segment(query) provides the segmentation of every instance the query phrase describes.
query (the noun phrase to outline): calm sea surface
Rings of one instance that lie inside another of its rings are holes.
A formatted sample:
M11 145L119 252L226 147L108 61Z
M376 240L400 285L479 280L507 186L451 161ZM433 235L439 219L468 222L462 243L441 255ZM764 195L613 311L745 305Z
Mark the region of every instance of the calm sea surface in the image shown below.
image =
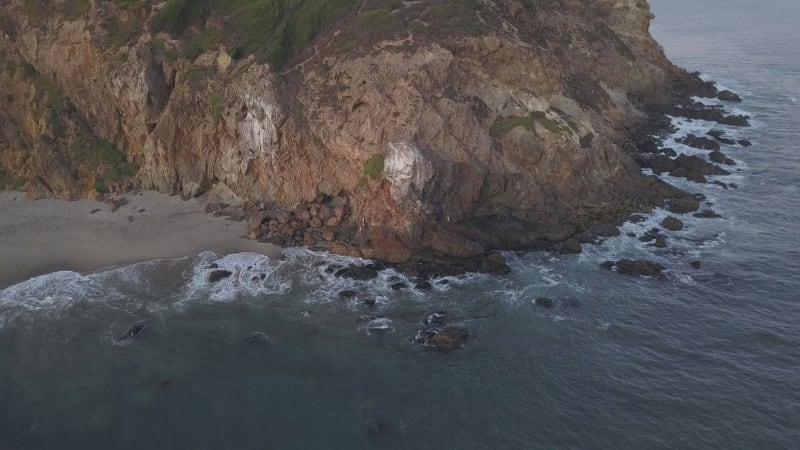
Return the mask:
M645 448L798 448L800 444L800 180L800 2L741 0L650 0L656 16L652 31L672 60L742 94L744 103L725 106L752 114L753 128L724 130L731 136L752 139L753 147L723 146L740 170L720 180L738 184L738 189L674 182L707 196L707 206L723 216L720 220L685 217L686 230L669 234L667 249L657 249L628 236L655 227L667 213L657 210L648 222L624 225L623 235L576 256L508 255L515 271L507 277L452 278L429 293L391 290L392 272L372 282L342 281L324 272L328 263L346 260L293 249L282 263L253 254L219 255L208 253L180 260L153 261L88 275L64 272L39 277L0 291L0 449L329 449L388 448L402 449ZM464 349L445 355L425 351L412 342L421 320L434 311L447 311L448 319L473 334ZM668 267L668 282L626 277L597 269L600 261L644 256ZM236 274L212 286L205 281L212 261ZM382 333L356 321L364 313L391 320ZM713 124L676 121L677 135L707 131ZM117 342L127 328L144 320L147 328L133 340ZM243 340L256 331L269 336L269 343L246 345ZM553 297L554 309L533 306L533 298ZM358 291L355 299L341 300L337 295L343 288ZM378 299L372 311L361 304L367 298ZM671 140L667 143L678 151L693 152Z

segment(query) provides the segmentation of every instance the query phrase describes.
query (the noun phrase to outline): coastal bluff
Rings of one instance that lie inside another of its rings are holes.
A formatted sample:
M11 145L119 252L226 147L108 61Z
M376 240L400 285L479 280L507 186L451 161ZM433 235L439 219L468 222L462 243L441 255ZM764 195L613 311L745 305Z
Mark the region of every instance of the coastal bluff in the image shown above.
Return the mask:
M576 249L588 234L614 234L614 225L628 215L686 197L683 192L643 173L632 156L661 115L695 94L717 95L715 88L671 64L648 31L652 14L646 0L532 0L330 1L239 0L222 5L205 0L131 1L93 0L10 0L0 14L0 176L2 187L24 190L30 197L83 198L145 188L189 198L207 196L210 210L247 221L249 237L282 245L299 245L404 265L455 264L473 270L502 271L506 265L494 249Z

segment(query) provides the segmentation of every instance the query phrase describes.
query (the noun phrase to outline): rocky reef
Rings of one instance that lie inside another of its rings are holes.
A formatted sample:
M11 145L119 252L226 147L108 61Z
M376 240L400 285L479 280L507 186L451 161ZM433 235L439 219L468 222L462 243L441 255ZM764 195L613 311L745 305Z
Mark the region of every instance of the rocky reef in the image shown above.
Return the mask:
M223 6L204 0L9 0L0 15L0 179L4 187L27 190L30 196L72 198L143 188L189 197L207 196L210 212L226 213L247 221L249 237L289 245L302 245L414 267L455 266L462 269L501 272L506 268L496 249L562 249L580 252L580 244L636 211L667 204L686 204L687 194L643 173L637 163L658 171L672 171L699 180L718 169L691 161L670 162L639 152L663 113L714 115L691 104L689 95L717 96L716 88L672 65L647 30L652 16L646 0L535 0L329 1L238 0ZM718 121L747 121L744 117L719 115ZM716 142L697 138L699 146Z

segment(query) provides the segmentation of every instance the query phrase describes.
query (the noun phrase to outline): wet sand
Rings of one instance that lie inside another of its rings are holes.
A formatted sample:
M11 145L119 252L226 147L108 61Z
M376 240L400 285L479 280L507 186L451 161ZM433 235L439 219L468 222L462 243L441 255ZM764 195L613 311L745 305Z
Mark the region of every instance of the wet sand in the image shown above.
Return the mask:
M280 255L280 247L241 238L245 228L243 223L234 222L205 213L201 204L195 200L188 201L150 191L123 196L130 201L113 212L111 204L90 200L69 201L59 200L31 200L16 192L0 192L0 289L38 275L63 270L89 273L105 267L127 264L151 259L183 257L210 250L222 254L248 251L260 253L276 258Z

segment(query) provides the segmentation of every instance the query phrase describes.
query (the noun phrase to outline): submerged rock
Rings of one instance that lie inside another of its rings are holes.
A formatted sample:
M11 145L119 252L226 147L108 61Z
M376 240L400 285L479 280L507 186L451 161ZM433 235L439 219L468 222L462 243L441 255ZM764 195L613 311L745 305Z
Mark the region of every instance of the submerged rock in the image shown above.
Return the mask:
M735 145L736 141L732 139L724 137L724 131L714 129L707 132L706 134L713 137L721 143L728 145Z
M221 269L217 269L210 272L208 276L208 282L215 283L223 279L230 277L233 273L230 271Z
M712 210L708 209L703 210L703 211L693 214L694 217L701 218L710 219L723 217Z
M534 303L537 307L538 306L548 309L554 308L553 307L555 303L551 298L545 297L535 298Z
M343 290L338 293L338 297L345 299L354 298L357 294L355 291L351 290Z
M368 321L366 325L367 334L384 334L394 332L395 329L393 323L390 319L383 317L379 318L376 318Z
M615 267L618 273L629 275L633 275L658 278L664 278L663 272L664 267L657 263L642 259L630 260L632 259L621 259L621 260L614 262L609 261L600 266L608 269Z
M336 271L336 275L342 277L365 281L375 279L378 275L378 271L376 268L365 265L352 265Z
M424 326L445 326L447 321L446 319L447 313L446 311L439 311L430 314L425 317L422 322Z
M691 147L704 150L720 150L720 143L714 140L709 139L701 136L697 136L693 134L689 134L681 140L681 142Z
M406 289L408 288L408 284L404 282L396 282L398 283L394 283L390 286L392 290L396 290L394 291Z
M430 347L443 352L447 352L455 350L463 346L468 336L467 331L462 328L453 326L449 326L440 330L436 329L425 330L418 337L424 346Z
M719 151L714 151L709 154L709 159L714 162L721 164L730 165L735 165L735 161L729 158L723 153Z
M146 322L140 321L133 325L121 336L117 340L121 342L130 340L139 335L146 329Z
M272 342L268 335L262 332L253 332L243 339L243 343L250 345L268 345L272 343Z
M431 290L432 286L430 282L424 280L420 280L416 282L414 287L419 290Z

